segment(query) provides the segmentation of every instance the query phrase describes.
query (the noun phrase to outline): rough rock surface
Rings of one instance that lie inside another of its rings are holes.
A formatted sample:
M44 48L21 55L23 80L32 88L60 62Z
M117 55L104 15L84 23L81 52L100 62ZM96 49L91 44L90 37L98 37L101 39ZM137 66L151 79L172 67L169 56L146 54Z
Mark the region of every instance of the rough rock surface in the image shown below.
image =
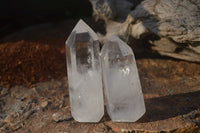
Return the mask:
M128 42L132 37L136 39L140 39L147 40L153 45L153 49L157 51L162 55L170 56L176 58L185 60L192 61L200 62L200 1L198 0L143 0L145 1L139 0L90 0L93 6L94 15L96 19L101 19L105 20L107 35L101 39L104 41L109 37L114 34L120 35L122 38Z
M66 74L65 53L65 41L77 21L67 21L63 22L50 24L45 24L28 28L10 35L5 38L0 40L0 46L10 49L6 51L0 50L1 57L2 65L0 65L1 71L0 76L5 82L0 81L0 133L12 132L17 133L69 133L92 133L96 132L100 133L129 132L177 132L191 132L196 133L200 132L200 64L170 59L172 58L164 58L147 51L146 48L132 46L135 54L143 92L147 111L141 119L134 123L118 123L112 122L106 113L99 123L77 123L72 117L70 113L68 86ZM40 56L33 57L31 56L23 56L24 52L14 53L20 49L31 52L34 51L32 55L35 53L34 48L36 48ZM32 62L36 62L35 58L42 64L38 63L36 68ZM86 20L91 27L95 24L90 20ZM20 56L20 66L15 64L18 58ZM33 75L29 70L36 71ZM25 77L22 78L21 73L24 73ZM6 82L12 85L7 87ZM36 69L43 68L41 72ZM22 44L27 43L26 48ZM14 82L19 79L22 82ZM14 76L16 79L9 78ZM50 54L41 54L46 52ZM30 78L35 76L35 79ZM31 69L24 69L27 67ZM8 69L6 65L9 65ZM19 85L14 85L14 83Z
M112 122L106 113L103 118L99 123L92 123L94 124L76 122L72 117L70 113L69 98L67 86L67 78L65 77L59 81L52 80L48 82L38 83L31 88L27 88L22 86L15 86L9 89L9 93L5 95L0 95L0 132L17 132L21 133L32 132L82 132L100 132L104 133L111 132L131 132L135 131L140 132L145 132L149 131L154 132L180 132L180 131L200 132L200 87L200 81L199 83L200 76L198 73L200 73L199 65L180 61L179 62L170 60L154 59L141 59L137 60L146 106L147 110L144 116L138 121L134 123L122 123ZM50 104L44 109L41 105L45 99ZM191 69L199 70L191 76Z

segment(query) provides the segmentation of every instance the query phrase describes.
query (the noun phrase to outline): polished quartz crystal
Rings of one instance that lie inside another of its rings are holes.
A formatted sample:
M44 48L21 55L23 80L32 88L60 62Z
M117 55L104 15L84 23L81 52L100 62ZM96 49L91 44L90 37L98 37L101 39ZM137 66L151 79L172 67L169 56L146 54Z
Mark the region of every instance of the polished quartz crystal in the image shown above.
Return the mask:
M139 78L135 59L132 49L124 42L121 40L116 36L112 36L104 45L101 51L101 56L103 76L103 80L105 91L106 105L107 111L112 121L123 122L134 122L140 118L145 112L145 106Z
M98 38L94 31L84 22L81 19L77 24L68 38L66 42L67 69L68 75L69 93L70 97L71 111L73 117L76 121L83 122L98 122L102 117L104 113L103 90L102 86L101 69L100 51Z

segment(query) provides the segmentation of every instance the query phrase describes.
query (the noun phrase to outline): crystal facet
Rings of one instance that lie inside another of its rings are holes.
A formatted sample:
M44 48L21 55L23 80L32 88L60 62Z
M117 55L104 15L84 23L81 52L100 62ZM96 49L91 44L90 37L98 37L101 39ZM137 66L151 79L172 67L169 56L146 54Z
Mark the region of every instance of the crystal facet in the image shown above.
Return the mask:
M104 113L103 90L102 86L101 69L100 51L99 44L97 36L93 30L84 22L80 20L75 27L66 42L67 67L68 76L69 92L70 96L71 112L73 117L76 121L83 122L98 122L102 117Z
M135 59L132 49L124 42L121 40L116 36L112 36L104 45L101 51L101 56L103 76L104 87L105 89L106 105L107 111L112 120L112 121L123 122L134 122L140 118L145 112L145 106L142 92L139 78Z

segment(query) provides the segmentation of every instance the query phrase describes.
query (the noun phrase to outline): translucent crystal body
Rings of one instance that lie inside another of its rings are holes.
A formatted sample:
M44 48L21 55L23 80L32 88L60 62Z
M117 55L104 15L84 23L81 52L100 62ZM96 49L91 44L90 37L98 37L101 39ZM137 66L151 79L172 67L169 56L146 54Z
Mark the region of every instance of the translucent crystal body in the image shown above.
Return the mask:
M98 39L96 35L92 29L86 24L81 20L80 20L75 27L66 42L67 67L68 76L69 92L70 96L71 112L73 117L76 121L83 122L98 122L102 117L104 113L103 92L102 87L101 68L100 51Z
M135 59L134 55L131 48L116 36L113 36L104 45L101 52L102 67L103 75L103 80L104 84L106 101L106 105L107 111L112 120L112 121L123 122L134 122L140 118L145 112L145 106L142 92L139 78Z

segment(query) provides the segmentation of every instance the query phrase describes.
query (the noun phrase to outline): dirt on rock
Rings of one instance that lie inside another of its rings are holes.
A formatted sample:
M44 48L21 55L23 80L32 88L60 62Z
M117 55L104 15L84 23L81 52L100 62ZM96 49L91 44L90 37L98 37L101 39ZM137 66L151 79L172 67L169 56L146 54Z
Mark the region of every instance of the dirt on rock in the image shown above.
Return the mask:
M66 70L64 50L60 48L54 46L43 44L45 45L40 45L39 43L24 41L23 39L22 41L14 42L8 42L0 45L0 61L1 59L0 66L1 66L0 71L1 75L0 78L1 84L6 85L25 85L29 86L38 82L47 81L52 78L60 79L64 76L66 75ZM62 70L64 71L59 71Z
M142 89L144 94L146 109L146 113L141 119L134 123L118 123L112 122L105 110L105 115L99 123L77 123L72 117L70 111L66 66L65 49L65 41L77 21L62 21L64 22L44 24L30 27L22 30L0 39L0 132L33 133L37 132L62 133L66 132L75 133L79 132L83 133L94 132L110 133L119 132L189 132L197 133L200 132L200 64L163 57L149 51L144 50L146 45L132 46L136 56L136 60L141 81ZM89 18L85 21L97 31L101 26L97 25Z

